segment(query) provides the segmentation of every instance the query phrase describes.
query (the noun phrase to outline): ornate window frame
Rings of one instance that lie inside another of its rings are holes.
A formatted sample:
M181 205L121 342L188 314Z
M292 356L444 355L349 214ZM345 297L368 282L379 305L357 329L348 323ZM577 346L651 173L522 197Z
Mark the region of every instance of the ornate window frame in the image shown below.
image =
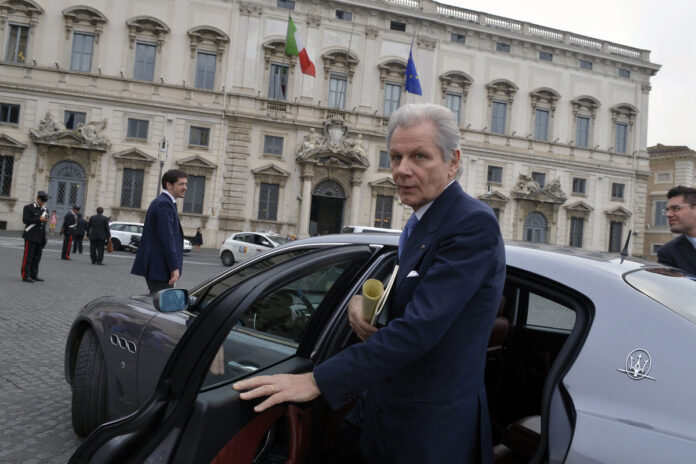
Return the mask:
M298 60L296 56L287 56L285 53L285 38L274 38L263 43L264 71L264 78L262 82L262 86L258 93L265 98L270 100L268 91L269 89L271 73L271 64L288 66L288 80L287 85L286 100L278 102L283 106L274 105L274 109L285 111L285 104L291 101L294 85L294 70Z
M334 48L327 51L321 55L322 60L324 64L324 84L325 88L323 94L328 107L329 97L330 74L335 74L344 76L346 80L345 109L333 108L339 111L346 111L350 106L349 91L352 84L355 71L360 61L355 53L343 48Z
M230 39L226 33L216 27L204 25L191 28L186 32L189 38L190 58L188 76L188 80L193 88L195 86L198 56L198 51L215 54L217 63L213 88L213 91L219 87L222 80L222 70L226 69L225 64L225 58ZM209 90L200 88L199 90Z
M279 167L274 163L270 163L251 170L251 173L254 179L254 191L251 209L248 213L252 227L268 228L272 228L286 221L287 209L283 207L285 199L285 188L291 173ZM258 219L258 212L260 200L261 186L262 183L275 184L279 185L278 194L278 211L276 216L276 220Z
M99 58L99 49L100 37L103 32L104 26L108 21L105 15L95 8L85 5L76 5L62 10L65 26L65 39L63 55L63 64L66 69L71 69L72 51L75 33L80 33L92 35L94 37L92 53L91 66L89 72L93 72L94 69L100 67Z
M633 145L634 125L636 117L639 111L636 107L628 103L621 103L610 108L611 116L611 138L612 148L608 150L616 153L616 129L617 123L621 123L626 124L627 127L625 152L621 152L621 154L631 154L633 150Z
M156 53L153 79L153 83L159 81L162 77L161 71L162 53L162 49L166 41L166 36L170 32L170 28L162 21L152 16L141 15L129 19L125 22L128 28L128 43L127 76L134 79L134 75L136 52L136 42L140 42L148 44L155 44L157 53Z
M400 108L404 92L404 75L407 63L402 58L390 58L383 61L377 65L379 76L380 89L379 94L379 101L376 106L378 112L383 114L386 92L385 94L386 83L395 84L401 87L399 102L399 106Z
M488 124L491 124L492 118L492 105L494 101L507 104L505 126L505 132L498 135L507 135L510 133L512 109L515 96L519 88L512 82L506 79L496 79L485 85L487 92L487 98L488 102L487 107L487 115L486 120Z
M4 62L6 57L7 41L9 35L7 31L10 24L29 27L25 62L14 64L25 64L32 59L34 52L35 33L36 27L39 23L39 18L44 12L43 8L33 0L5 0L0 3L0 60Z
M575 98L571 101L573 118L572 123L571 141L570 145L577 146L577 142L575 139L577 135L577 116L583 116L589 118L588 139L588 146L580 148L592 149L594 146L594 128L597 111L601 104L596 98L588 95L584 95Z
M460 127L463 121L464 110L466 103L469 89L473 82L473 78L464 72L456 71L449 71L439 76L441 96L441 104L446 107L446 97L448 93L460 95L461 97L461 105L459 114L460 118Z
M217 165L199 155L195 155L181 159L175 161L175 164L189 175L205 177L204 199L202 209L202 213L180 213L181 215L204 216L209 215L205 212L211 210L211 205L214 200L212 194L213 188L213 184L217 170Z
M554 134L554 127L556 104L560 98L560 94L551 88L542 87L536 89L529 93L531 109L529 128L529 132L534 139L549 142L551 142L555 139ZM536 109L548 110L549 114L547 137L545 140L541 139L536 139L535 127L536 127Z

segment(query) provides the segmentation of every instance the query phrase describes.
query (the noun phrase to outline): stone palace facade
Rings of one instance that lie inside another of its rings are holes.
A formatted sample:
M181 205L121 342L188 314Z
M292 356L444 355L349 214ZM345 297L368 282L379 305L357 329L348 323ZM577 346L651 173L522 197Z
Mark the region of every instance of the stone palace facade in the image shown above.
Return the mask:
M75 202L89 216L101 205L113 219L142 222L149 202L157 195L160 172L177 167L189 172L189 191L178 207L186 236L202 226L206 245L214 247L235 230L269 230L298 237L337 231L348 224L401 228L411 211L400 203L390 172L384 137L388 117L401 103L428 102L449 106L460 120L463 172L459 180L466 191L493 206L506 239L544 242L606 251L621 248L629 230L642 231L646 220L646 188L648 176L647 120L650 79L659 69L643 50L569 32L425 0L254 0L126 0L115 2L104 0L0 0L0 227L20 230L22 206L31 201L38 190L50 191L49 207L62 214ZM316 79L302 74L297 57L286 57L283 47L290 13L317 69ZM424 96L403 93L404 70L411 45ZM643 254L643 234L633 239L632 254Z

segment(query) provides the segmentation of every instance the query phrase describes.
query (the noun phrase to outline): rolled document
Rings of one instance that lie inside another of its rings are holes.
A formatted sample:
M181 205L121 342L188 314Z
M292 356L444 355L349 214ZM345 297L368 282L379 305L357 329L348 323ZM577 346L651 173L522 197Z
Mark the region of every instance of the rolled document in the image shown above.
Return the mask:
M383 283L377 279L368 279L363 285L363 305L362 309L363 313L363 317L367 322L371 322L375 312L375 310L384 290Z

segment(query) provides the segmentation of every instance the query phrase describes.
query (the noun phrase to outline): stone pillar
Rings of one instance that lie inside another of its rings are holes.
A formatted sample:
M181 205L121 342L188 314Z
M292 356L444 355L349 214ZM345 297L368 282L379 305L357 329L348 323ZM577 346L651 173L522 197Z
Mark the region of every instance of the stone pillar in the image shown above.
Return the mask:
M362 181L362 176L363 172L357 169L352 171L351 187L352 185L351 198L350 225L358 225L359 218L360 204L360 188Z
M250 175L249 164L249 145L251 137L251 124L233 120L228 123L227 142L223 172L223 181L220 211L220 227L226 230L244 230L246 213L247 201L249 195L248 180Z
M302 198L300 210L300 215L298 231L298 238L304 238L309 236L309 230L310 210L312 201L311 194L312 194L311 187L313 175L313 165L309 164L305 164L303 167L303 173L302 178L303 182L302 191Z

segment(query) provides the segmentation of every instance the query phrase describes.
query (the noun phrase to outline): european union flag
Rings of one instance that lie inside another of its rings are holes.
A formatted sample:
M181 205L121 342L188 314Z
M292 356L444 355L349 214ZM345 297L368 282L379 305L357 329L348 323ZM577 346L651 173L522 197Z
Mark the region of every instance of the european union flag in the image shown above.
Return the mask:
M422 92L418 76L412 56L412 49L409 53L409 58L407 63L406 70L405 91L410 93L415 94L422 96Z

